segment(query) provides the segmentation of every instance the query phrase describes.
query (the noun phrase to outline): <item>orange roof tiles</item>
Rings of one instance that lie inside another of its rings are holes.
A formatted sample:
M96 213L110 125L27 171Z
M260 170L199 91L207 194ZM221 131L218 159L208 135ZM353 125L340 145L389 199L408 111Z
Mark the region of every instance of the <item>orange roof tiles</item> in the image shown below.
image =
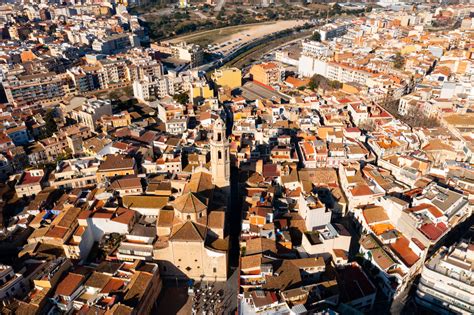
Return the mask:
M58 295L68 296L72 295L77 288L82 282L84 280L84 276L79 274L69 273L58 285L55 293Z
M362 211L362 213L366 221L369 225L375 223L380 223L384 222L389 221L389 218L385 211L383 207L375 206L370 206L372 207L368 207Z
M360 184L351 189L351 194L354 196L361 196L372 195L373 193L373 192L368 185L362 184Z
M434 217L439 218L443 216L443 213L438 209L434 206L429 204L424 203L417 206L410 208L407 209L407 211L412 212L417 212L425 210L429 211Z
M394 230L395 228L392 224L388 223L382 223L380 224L376 224L371 227L373 232L377 235L380 235L388 231Z
M409 246L410 241L406 238L402 236L398 238L396 242L392 243L390 246L391 248L403 262L405 264L409 267L413 265L418 261L419 257L419 256L415 254L411 248Z

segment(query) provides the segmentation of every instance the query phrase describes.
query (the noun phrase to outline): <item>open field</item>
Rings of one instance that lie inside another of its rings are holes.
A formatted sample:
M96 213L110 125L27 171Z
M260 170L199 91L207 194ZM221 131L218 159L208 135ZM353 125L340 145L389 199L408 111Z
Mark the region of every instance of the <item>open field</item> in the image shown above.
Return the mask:
M233 26L217 29L194 33L174 38L168 41L172 43L182 41L198 44L204 47L212 44L216 48L213 52L221 52L224 54L245 43L273 33L305 24L307 20L290 20L286 21L279 21Z

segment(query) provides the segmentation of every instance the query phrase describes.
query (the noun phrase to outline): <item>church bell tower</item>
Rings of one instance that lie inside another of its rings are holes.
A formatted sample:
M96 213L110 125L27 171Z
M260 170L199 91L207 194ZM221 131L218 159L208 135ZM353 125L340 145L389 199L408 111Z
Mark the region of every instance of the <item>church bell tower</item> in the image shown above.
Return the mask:
M213 184L220 188L229 187L230 183L230 163L229 142L226 136L226 127L224 121L219 117L215 122L213 128L213 132L212 137L210 141L211 151L211 164L212 178Z

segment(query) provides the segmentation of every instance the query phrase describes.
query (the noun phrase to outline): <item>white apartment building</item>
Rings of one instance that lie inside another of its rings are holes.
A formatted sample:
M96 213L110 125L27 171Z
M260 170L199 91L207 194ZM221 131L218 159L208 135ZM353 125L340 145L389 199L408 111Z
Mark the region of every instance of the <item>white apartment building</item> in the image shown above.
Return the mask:
M334 38L340 37L346 34L348 28L348 24L327 24L317 31L321 34L321 40L324 41L330 40Z
M170 46L171 50L171 54L176 58L180 60L186 61L190 63L191 68L196 67L202 64L203 60L203 51L199 45L192 44L188 44L184 42L181 42Z
M327 66L327 70L326 77L331 80L335 80L339 81L343 83L355 82L361 84L365 84L368 79L372 77L372 73L365 70L352 67L348 65L345 65L333 62L329 62Z
M305 77L310 77L316 74L324 76L328 75L327 74L327 68L328 64L326 60L320 57L309 55L304 55L304 54L300 56L298 64L298 73Z
M26 288L23 282L23 275L14 273L13 268L10 266L4 265L0 265L0 300L3 301L16 296L21 293L22 294L26 293Z
M152 99L161 98L174 94L174 88L172 82L171 84L166 76L156 80L152 80L151 78L147 77L143 80L138 80L134 81L133 86L133 92L135 97L140 100L144 101Z
M71 112L71 117L79 123L81 123L87 126L92 130L95 130L97 121L103 116L108 115L108 116L112 115L112 106L110 100L88 99L82 105L82 106Z
M421 278L416 293L416 301L421 305L434 311L439 314L474 314L474 279L473 275L474 255L474 245L471 240L463 240L450 248L444 247L435 254L425 265L421 274Z
M302 54L306 55L317 56L329 56L331 52L328 46L320 42L309 40L307 40L302 42Z

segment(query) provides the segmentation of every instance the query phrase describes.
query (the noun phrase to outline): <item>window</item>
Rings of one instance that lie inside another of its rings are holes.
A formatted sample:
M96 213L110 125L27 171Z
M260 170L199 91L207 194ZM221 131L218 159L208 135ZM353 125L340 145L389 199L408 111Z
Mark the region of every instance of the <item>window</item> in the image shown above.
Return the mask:
M222 136L220 132L217 134L217 141L222 141Z
M219 160L222 159L222 152L220 151L218 151L218 158Z
M215 274L217 271L217 270L214 266L213 271Z

